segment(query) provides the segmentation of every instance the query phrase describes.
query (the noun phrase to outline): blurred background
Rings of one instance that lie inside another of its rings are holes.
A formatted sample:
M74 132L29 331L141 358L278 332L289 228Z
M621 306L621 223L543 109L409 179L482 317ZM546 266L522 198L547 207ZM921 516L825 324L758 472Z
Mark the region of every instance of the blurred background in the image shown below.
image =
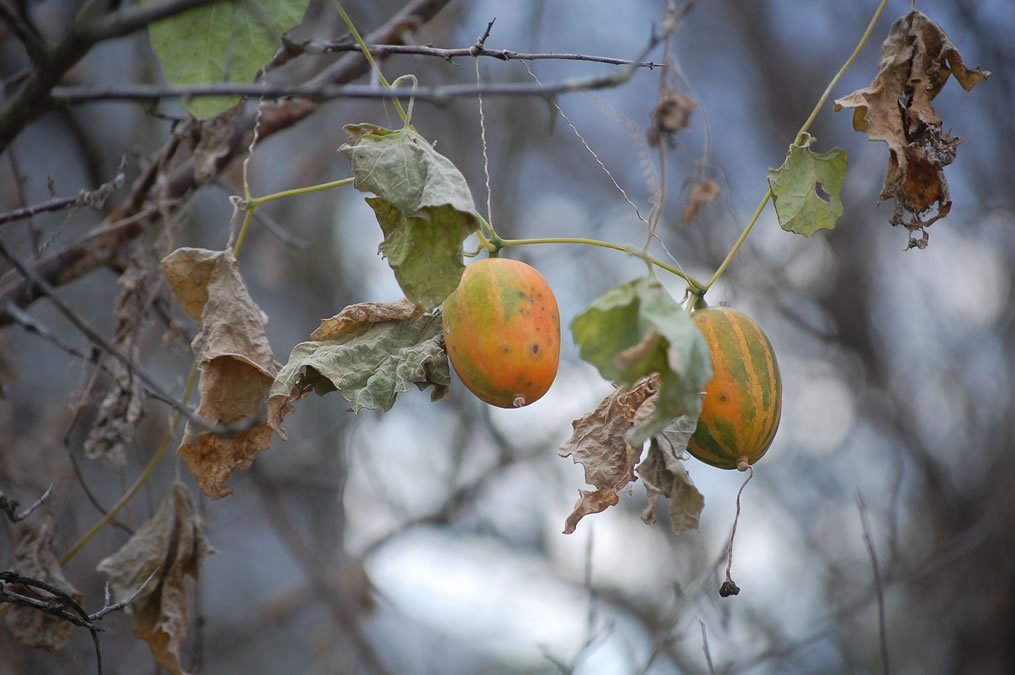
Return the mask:
M781 673L882 672L877 588L858 503L862 497L878 562L888 662L895 673L1001 673L1015 670L1015 444L1013 437L1015 198L1010 158L1015 148L1015 13L1009 0L924 0L918 8L943 27L968 64L994 73L969 93L950 82L933 104L947 131L964 139L947 175L953 203L950 215L931 227L928 249L905 251L909 233L888 224L893 204L877 206L888 150L851 129L850 114L825 106L811 129L819 152L838 145L850 154L838 227L808 239L781 231L770 205L708 300L745 310L766 330L779 356L785 393L781 430L743 496L732 571L742 594L722 600L718 594L742 474L687 462L706 503L698 532L673 536L664 503L653 527L641 522L645 491L636 481L614 509L585 518L572 536L560 534L584 480L582 469L555 453L578 419L611 390L565 335L559 374L547 396L523 410L496 410L475 400L456 380L450 400L431 404L427 393L405 392L391 411L351 413L338 393L301 400L284 422L289 434L230 481L235 494L216 502L202 498L185 465L169 455L135 499L64 567L66 576L98 609L105 577L94 568L152 514L178 474L195 496L214 549L193 585L184 666L199 673ZM781 164L789 142L860 37L878 2L720 1L693 5L670 43L682 90L700 106L666 155L661 239L684 270L706 280L722 260L767 189L766 171ZM28 504L54 481L54 496L44 508L57 519L56 552L68 549L133 482L167 430L171 408L149 399L122 470L85 458L82 448L110 379L17 322L0 329L0 489ZM239 265L253 298L270 318L266 332L279 362L325 318L354 302L395 300L402 295L378 249L382 234L360 192L342 188L261 206L282 237L256 218ZM0 212L97 187L113 178L123 157L126 181L100 208L79 208L0 225L3 244L26 262L81 239L130 195L130 184L166 144L183 109L167 100L154 109L143 103L102 102L52 111L27 126L0 158ZM484 100L493 222L502 237L591 237L641 247L647 230L568 124L541 98L521 97ZM634 58L662 22L661 0L513 2L453 0L407 39L439 47L470 47L496 17L487 48ZM625 86L557 99L566 116L644 214L660 169L642 141L661 87L659 69L639 71ZM346 177L344 123L401 124L390 103L337 99L257 145L248 168L255 196ZM237 161L204 188L160 206L122 256L160 257L176 246L225 247L240 176ZM565 323L611 287L644 273L644 264L617 251L548 244L506 250L540 270L554 288ZM478 102L468 97L440 106L416 103L413 125L462 170L484 214L486 195ZM165 297L148 308L133 353L179 397L192 361L193 322ZM64 77L64 83L95 85L163 82L144 32L98 45ZM0 630L0 671L14 673L92 672L92 643L83 629L57 654L18 646L6 628ZM59 289L61 297L107 337L115 332L119 275L104 266ZM105 673L157 673L146 644L133 639L126 614L103 619ZM476 82L473 60L394 55L381 66L389 78L412 72L426 85ZM868 85L876 73L880 43L911 2L891 1L833 98ZM47 39L57 40L79 3L48 0L22 3ZM338 40L347 32L332 4L314 0L296 36ZM529 66L542 83L610 73L614 65L538 60ZM24 312L85 354L92 346L45 299ZM722 192L693 224L682 225L682 210L694 177L717 180ZM383 25L404 2L349 0L344 4L363 31ZM24 51L7 26L0 26L0 74L7 80L29 65ZM295 85L336 61L337 55L304 55L273 76ZM533 82L523 63L480 60L483 82ZM19 528L7 522L0 535L0 568L6 568ZM185 138L166 173L189 153ZM666 284L679 300L684 290L676 277Z

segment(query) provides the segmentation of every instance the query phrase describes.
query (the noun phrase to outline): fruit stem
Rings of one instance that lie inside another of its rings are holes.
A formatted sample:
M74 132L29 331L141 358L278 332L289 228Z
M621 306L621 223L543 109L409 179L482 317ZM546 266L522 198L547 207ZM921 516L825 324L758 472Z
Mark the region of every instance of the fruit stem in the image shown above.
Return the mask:
M693 288L702 289L701 284L692 277L673 266L643 253L631 247L598 240L583 238L533 238L531 239L500 239L499 243L504 247L534 244L572 244L598 246L628 253L665 270L683 279Z
M366 44L339 0L333 0L336 7L360 48L361 52L370 66L372 71L376 74L384 89L390 91L392 88L386 79L379 67L374 60ZM392 102L405 126L411 128L410 120L397 97L392 97Z
M797 143L802 135L806 133L827 101L833 89L853 62L869 38L877 21L886 5L888 0L882 0L855 48L836 74L831 80L794 138L793 143ZM765 194L750 220L713 276L703 287L704 291L708 290L722 274L733 257L737 252L756 222L764 208L772 197L771 188Z

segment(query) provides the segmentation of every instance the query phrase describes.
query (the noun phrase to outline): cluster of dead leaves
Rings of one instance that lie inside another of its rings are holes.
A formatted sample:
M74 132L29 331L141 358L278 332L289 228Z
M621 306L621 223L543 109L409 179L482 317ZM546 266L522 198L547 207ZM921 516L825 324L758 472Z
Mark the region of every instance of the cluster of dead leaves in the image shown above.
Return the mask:
M660 383L658 374L639 379L631 388L620 387L603 399L593 412L573 422L573 435L559 449L558 454L584 466L586 482L597 489L591 491L579 489L579 498L572 513L566 518L564 534L572 534L583 516L600 512L619 503L619 491L639 477L643 480L650 500L642 518L649 523L654 522L654 508L659 497L664 496L671 499L671 521L674 532L678 534L697 528L699 516L705 501L689 477L681 457L698 421L680 418L652 438L647 456L641 461L642 443L630 443L628 432L653 416Z
M922 231L921 239L910 238L909 248L926 248L928 238L925 228L948 214L952 204L943 168L953 161L961 138L951 136L943 130L942 120L937 116L931 103L952 75L966 91L990 75L989 71L968 68L942 28L922 13L915 10L895 21L883 44L878 74L870 85L835 101L835 109L853 108L853 125L856 130L865 132L870 140L884 141L889 147L889 159L880 200L895 199L895 209L890 222L894 225L903 225L911 232Z

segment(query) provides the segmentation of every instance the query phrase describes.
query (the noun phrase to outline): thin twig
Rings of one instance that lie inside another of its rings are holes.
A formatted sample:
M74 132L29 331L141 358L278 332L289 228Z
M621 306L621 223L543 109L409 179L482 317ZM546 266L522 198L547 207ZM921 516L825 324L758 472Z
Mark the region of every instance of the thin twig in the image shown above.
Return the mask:
M90 621L95 621L99 620L109 613L123 609L134 602L154 578L161 568L157 566L145 581L125 599L114 604L110 604L110 586L108 580L105 586L105 599L103 608L92 614L88 617Z
M874 543L868 517L868 509L860 491L857 490L857 504L862 527L863 539L868 550L873 571L874 583L878 608L878 620L882 673L886 675L890 674L890 666L887 642L884 595L883 587Z
M81 190L78 195L53 198L45 202L20 208L0 214L0 225L34 216L43 213L57 211L69 208L85 207L101 208L110 194L114 191L120 189L126 180L125 173L126 166L124 157L121 161L116 175L109 181L91 191Z
M98 352L94 351L87 354L75 346L65 341L31 316L19 308L13 303L8 303L5 310L10 317L27 331L33 333L50 342L69 354L88 363L99 363Z
M20 513L16 513L19 503L15 500L6 497L0 491L0 502L2 502L2 511L7 514L9 520L15 523L25 520L36 510L44 504L51 494L55 485L51 483L47 489L37 500L27 507Z

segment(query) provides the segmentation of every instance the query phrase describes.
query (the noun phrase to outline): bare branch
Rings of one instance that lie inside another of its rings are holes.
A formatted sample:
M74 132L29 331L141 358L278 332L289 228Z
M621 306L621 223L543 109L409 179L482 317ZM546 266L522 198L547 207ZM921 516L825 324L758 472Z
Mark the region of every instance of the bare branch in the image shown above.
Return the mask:
M78 86L59 86L52 89L52 101L58 105L71 105L91 102L119 100L144 102L176 98L189 99L224 96L260 97L267 99L300 98L318 102L340 99L414 99L442 105L456 98L531 96L546 98L561 94L612 88L622 85L629 79L632 71L625 68L610 75L571 79L541 86L514 82L475 85L457 84L389 90L379 89L371 85L330 85L308 84L299 85L245 84L229 83L191 86L127 85L100 87Z
M158 19L165 18L208 3L211 0L166 0L153 5L125 7L94 22L90 17L99 3L89 2L81 9L64 37L56 47L37 56L37 63L16 93L7 100L0 110L0 153L4 150L23 129L50 107L49 93L63 75L83 57L97 42L128 34Z
M131 197L111 213L105 226L68 245L61 251L47 258L34 267L35 271L52 286L60 286L80 278L97 268L108 264L125 245L138 237L145 230L140 221L150 214L141 211L147 195L156 182L158 172L180 141L174 134L163 150L159 162L154 163L135 183ZM412 0L382 26L366 37L369 42L394 43L431 19L447 4L449 0ZM266 111L258 134L261 140L293 126L317 111L318 103L302 98ZM316 82L336 84L349 82L369 71L363 55L350 53L315 77ZM194 160L190 157L166 177L162 199L172 201L181 199L198 186ZM237 119L226 151L216 163L216 170L221 171L246 151L254 121L254 115L244 115ZM0 292L0 328L11 323L11 318L1 310L10 301L23 309L40 297L37 286L23 280ZM4 125L5 111L0 111L0 151L8 142Z
M869 553L873 570L874 582L878 608L878 622L882 671L885 675L889 675L890 669L887 641L883 584L881 578L877 557L868 517L868 510L862 494L857 490L857 504L863 532L863 538Z
M160 570L160 567L156 567L149 576L129 597L122 601L110 605L110 589L108 580L105 587L105 598L104 607L88 617L90 621L95 621L99 620L106 615L114 611L118 611L125 608L132 603L144 590Z
M126 156L120 162L117 173L114 178L91 191L81 190L77 196L58 197L39 204L28 206L3 213L0 213L0 225L47 212L51 212L73 207L84 207L101 208L111 193L123 187L125 182Z

